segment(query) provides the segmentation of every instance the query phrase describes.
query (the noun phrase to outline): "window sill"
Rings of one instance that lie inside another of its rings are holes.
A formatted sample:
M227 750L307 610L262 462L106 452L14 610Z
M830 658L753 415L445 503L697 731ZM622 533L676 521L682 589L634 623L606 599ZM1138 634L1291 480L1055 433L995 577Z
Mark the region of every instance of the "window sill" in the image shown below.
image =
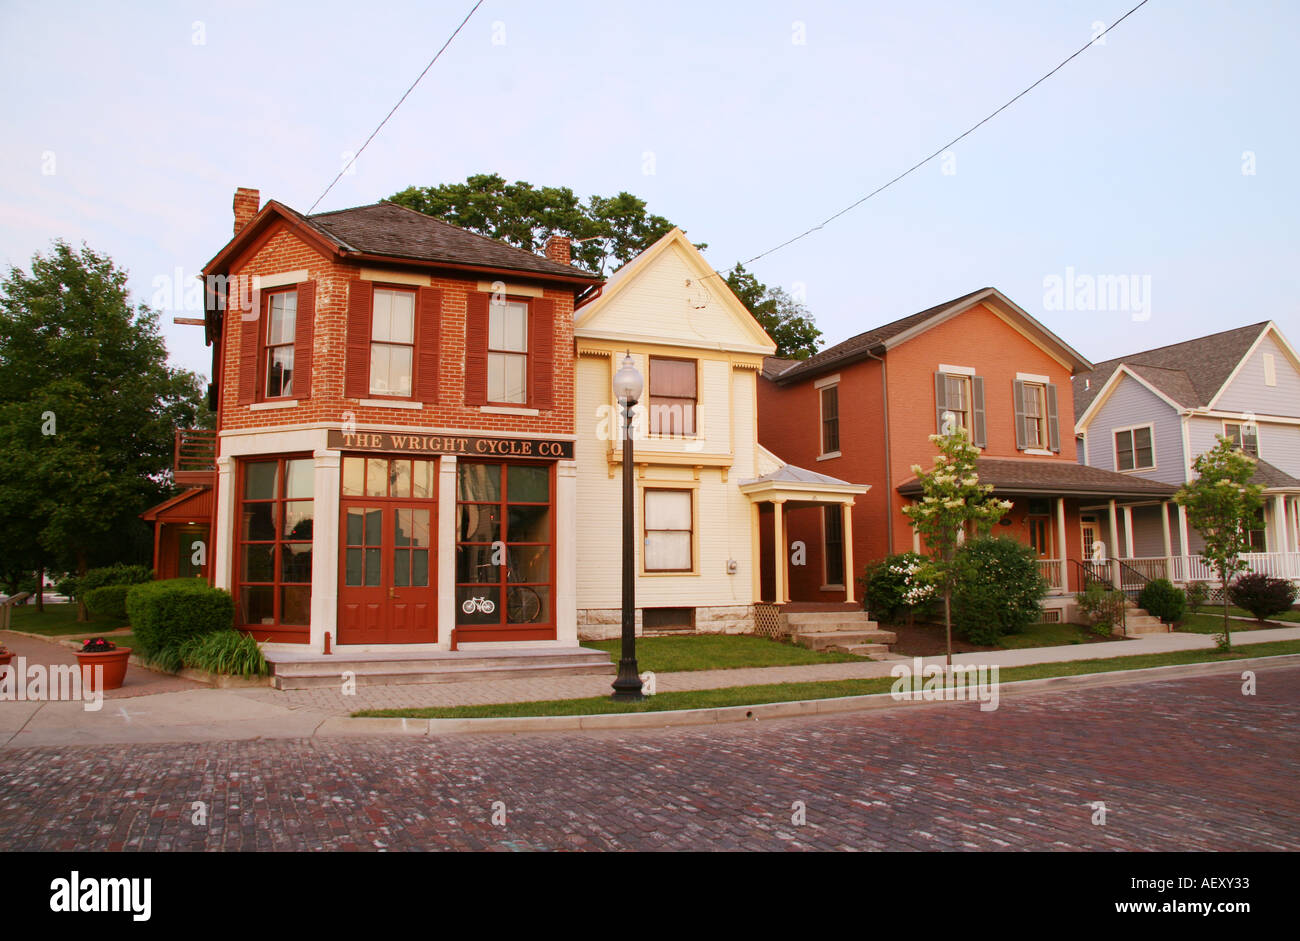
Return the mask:
M1138 474L1153 471L1157 468L1153 465L1148 467L1137 467L1124 470L1118 470L1117 473L1126 474Z
M254 403L249 406L250 410L259 411L292 408L298 406L299 402L295 399L283 400L259 402Z
M700 572L692 570L676 570L672 571L643 571L639 573L641 577L664 577L699 576Z
M842 456L842 452L838 450L836 451L827 453L820 455L815 459L818 461L823 461L838 458Z
M1026 448L1021 450L1025 455L1046 456L1054 456L1056 452L1050 450L1034 448Z
M486 405L479 408L480 413L491 414L528 416L536 416L540 415L540 409L523 407L514 407Z
M421 402L417 402L398 399L362 399L357 403L361 407L386 408L397 409L422 410L425 405Z

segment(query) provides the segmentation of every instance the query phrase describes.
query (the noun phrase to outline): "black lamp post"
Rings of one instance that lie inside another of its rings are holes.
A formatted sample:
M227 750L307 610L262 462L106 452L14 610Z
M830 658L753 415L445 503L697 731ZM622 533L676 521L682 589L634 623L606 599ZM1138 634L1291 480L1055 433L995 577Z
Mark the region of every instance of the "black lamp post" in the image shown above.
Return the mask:
M614 691L611 698L616 701L638 701L644 698L635 653L635 632L634 513L632 411L642 393L644 377L636 370L629 352L613 379L614 398L623 406L624 415L623 434L622 559L622 623L621 652L618 674L613 684Z

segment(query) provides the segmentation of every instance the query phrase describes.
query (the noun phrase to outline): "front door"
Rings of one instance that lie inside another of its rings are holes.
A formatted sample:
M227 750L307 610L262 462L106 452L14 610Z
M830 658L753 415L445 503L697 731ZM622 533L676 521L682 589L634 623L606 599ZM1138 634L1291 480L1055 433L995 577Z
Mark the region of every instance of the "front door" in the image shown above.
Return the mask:
M338 644L417 644L437 642L436 591L436 505L434 501L435 462L406 459L347 457L343 459L343 493L341 501Z

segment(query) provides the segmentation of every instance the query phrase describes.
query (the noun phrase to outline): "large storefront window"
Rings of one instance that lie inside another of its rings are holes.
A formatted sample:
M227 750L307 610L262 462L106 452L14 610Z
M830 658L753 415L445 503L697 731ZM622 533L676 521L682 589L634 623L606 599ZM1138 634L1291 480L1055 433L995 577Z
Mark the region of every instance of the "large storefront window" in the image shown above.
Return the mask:
M457 625L471 630L515 626L513 632L526 625L544 625L553 631L552 599L553 559L552 466L461 461L458 465L456 596Z
M306 628L310 621L314 462L309 458L278 458L243 462L240 497L237 595L239 622L243 627Z

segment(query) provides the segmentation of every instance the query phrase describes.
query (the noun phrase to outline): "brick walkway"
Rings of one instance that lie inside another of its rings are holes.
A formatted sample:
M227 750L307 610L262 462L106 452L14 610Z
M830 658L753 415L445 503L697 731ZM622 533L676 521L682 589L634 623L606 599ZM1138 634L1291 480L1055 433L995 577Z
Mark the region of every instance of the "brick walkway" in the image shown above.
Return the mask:
M206 688L204 684L174 676L129 665L123 684L119 689L106 691L103 695L106 700L121 699L164 693ZM15 665L19 656L26 658L28 664L59 665L75 665L78 661L72 648L64 646L58 642L59 638L39 639L6 631L0 633L0 639L9 650L15 654ZM112 634L96 636L106 636L111 640Z
M9 849L753 849L965 849L1300 850L1300 666L1260 669L1258 696L1242 696L1237 674L1015 697L990 714L964 703L733 726L637 732L369 740L265 741L17 749L5 753L0 770L0 844ZM1106 824L1093 825L1093 801L1106 803ZM505 807L505 826L490 822L496 800ZM796 801L806 807L806 826L791 822ZM193 801L204 804L206 823L192 824Z

